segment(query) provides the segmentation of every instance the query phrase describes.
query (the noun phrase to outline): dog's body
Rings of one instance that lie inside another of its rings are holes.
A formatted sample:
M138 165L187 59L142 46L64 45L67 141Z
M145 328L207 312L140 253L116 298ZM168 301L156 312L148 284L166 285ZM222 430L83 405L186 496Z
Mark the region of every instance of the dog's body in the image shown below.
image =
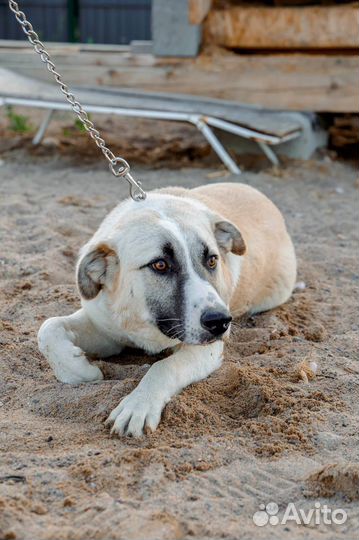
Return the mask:
M206 377L221 365L224 338L228 335L231 318L228 309L235 316L263 311L279 305L290 297L296 278L296 260L293 246L280 213L271 201L258 191L246 185L222 183L193 189L171 188L151 192L143 203L127 200L120 204L108 215L92 238L81 251L77 271L77 279L82 301L82 309L67 317L57 317L47 320L39 331L39 346L60 381L68 383L95 381L104 378L98 367L89 363L85 355L104 357L119 353L124 346L140 347L151 354L170 348L174 351L170 356L153 364L137 387L110 415L109 421L114 423L113 430L119 434L141 435L145 427L154 430L159 423L162 410L171 397L188 385Z

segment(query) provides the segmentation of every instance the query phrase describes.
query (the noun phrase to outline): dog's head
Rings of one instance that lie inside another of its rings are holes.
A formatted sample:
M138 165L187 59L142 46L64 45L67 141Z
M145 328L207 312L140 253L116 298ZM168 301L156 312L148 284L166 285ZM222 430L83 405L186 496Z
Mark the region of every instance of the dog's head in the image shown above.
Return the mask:
M245 252L245 245L240 232L235 226L193 199L153 193L142 203L126 201L114 210L103 223L93 238L84 248L77 267L78 286L83 300L92 302L102 310L108 310L111 314L111 320L129 335L136 336L137 345L143 340L150 350L149 342L162 342L165 336L166 347L180 341L190 344L204 344L223 337L230 325L229 299L239 273L240 256Z

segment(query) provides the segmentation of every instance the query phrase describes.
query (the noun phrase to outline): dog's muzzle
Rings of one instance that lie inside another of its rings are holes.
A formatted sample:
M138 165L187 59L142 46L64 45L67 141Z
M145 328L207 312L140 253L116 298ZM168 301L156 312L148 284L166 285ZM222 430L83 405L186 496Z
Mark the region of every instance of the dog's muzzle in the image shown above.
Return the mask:
M202 328L211 333L213 336L218 337L224 334L228 329L232 320L232 318L228 312L212 311L208 310L208 311L203 312L200 321Z

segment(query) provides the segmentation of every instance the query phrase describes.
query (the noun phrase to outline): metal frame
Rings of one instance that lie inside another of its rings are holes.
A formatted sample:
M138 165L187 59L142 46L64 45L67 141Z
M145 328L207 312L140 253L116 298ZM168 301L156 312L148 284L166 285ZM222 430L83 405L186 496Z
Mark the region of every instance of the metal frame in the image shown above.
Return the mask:
M162 120L187 122L193 125L201 132L217 155L227 168L234 174L242 174L240 169L213 131L211 127L217 128L230 133L255 141L273 165L278 165L279 161L273 150L269 145L275 145L298 137L297 131L284 137L278 137L255 131L214 117L197 114L145 109L124 108L109 106L86 105L86 110L91 113L104 114L113 114L126 117L135 117ZM71 106L65 103L58 102L45 99L33 99L9 97L0 97L0 105L14 105L44 109L49 111L41 123L38 130L33 139L33 144L36 145L40 143L56 110L65 111L71 111Z

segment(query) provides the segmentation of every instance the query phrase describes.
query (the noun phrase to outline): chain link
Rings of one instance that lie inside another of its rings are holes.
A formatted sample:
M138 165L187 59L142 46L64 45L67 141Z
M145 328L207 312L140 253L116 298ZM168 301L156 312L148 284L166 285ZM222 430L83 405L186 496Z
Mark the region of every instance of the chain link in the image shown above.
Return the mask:
M17 2L13 0L9 0L9 8L14 14L17 20L35 51L39 56L53 76L61 91L82 124L108 161L110 170L115 177L123 177L130 183L130 194L133 199L137 201L146 199L146 193L142 188L140 182L135 180L130 173L130 167L126 160L120 157L116 157L113 153L107 146L99 131L98 131L79 101L77 101L75 96L70 90L67 84L63 82L61 75L56 70L56 66L52 61L49 54L46 50L44 45L40 40L38 35L34 30L31 24L26 18L25 14L21 11Z

